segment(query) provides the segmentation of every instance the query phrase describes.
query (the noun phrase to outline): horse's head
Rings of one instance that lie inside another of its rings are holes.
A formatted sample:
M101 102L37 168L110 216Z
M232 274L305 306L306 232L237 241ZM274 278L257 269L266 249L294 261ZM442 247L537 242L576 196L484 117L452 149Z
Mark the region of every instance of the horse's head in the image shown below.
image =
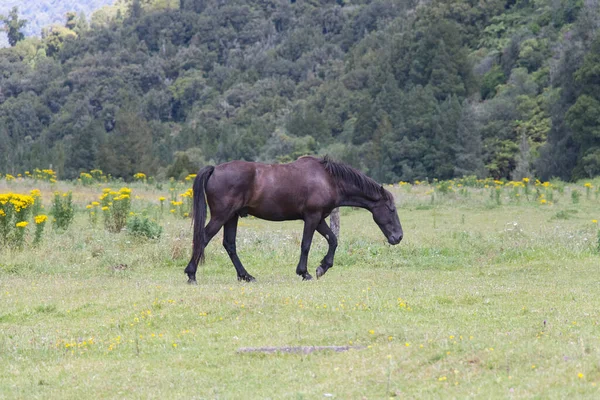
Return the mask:
M375 221L387 239L390 244L394 245L399 244L403 237L403 231L397 212L392 194L382 187L381 188L381 198L375 202L371 209L374 221Z

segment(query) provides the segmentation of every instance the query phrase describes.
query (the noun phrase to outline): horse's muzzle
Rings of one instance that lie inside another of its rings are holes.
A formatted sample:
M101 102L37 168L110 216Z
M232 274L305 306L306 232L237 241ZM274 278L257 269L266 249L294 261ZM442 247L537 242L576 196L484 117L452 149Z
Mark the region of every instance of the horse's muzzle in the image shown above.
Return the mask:
M401 234L399 235L390 236L388 239L388 241L391 245L395 245L400 243L403 238L403 235Z

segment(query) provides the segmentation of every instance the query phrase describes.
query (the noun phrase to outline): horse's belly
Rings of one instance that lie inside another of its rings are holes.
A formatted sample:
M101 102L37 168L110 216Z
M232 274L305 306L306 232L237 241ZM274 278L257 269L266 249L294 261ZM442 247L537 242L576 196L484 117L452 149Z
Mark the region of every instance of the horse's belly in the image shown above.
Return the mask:
M291 212L278 208L252 207L254 208L248 208L248 214L256 217L262 219L272 221L278 221L295 220L302 219L302 217L299 213L295 212Z

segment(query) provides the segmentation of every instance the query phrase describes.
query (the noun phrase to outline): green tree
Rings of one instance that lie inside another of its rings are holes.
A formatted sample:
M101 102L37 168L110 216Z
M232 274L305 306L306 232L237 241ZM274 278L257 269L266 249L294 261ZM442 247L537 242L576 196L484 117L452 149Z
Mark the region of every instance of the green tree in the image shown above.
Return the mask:
M375 108L370 99L365 99L358 112L354 126L352 141L353 144L363 144L371 139L376 129L378 124L375 113Z
M309 106L300 106L291 115L286 125L286 129L289 134L297 137L312 136L321 145L325 145L331 141L331 132L327 125L325 120L317 110Z
M480 128L478 124L476 113L474 111L474 106L467 103L463 107L461 115L457 128L456 142L454 145L454 151L456 156L454 175L458 177L473 175L480 177L485 176L485 168L483 162L483 147Z
M206 0L179 0L179 7L181 10L192 11L198 13L202 13L205 9L207 5L208 1Z
M600 102L593 97L586 94L580 95L574 105L570 107L565 117L567 123L573 132L573 137L583 148L592 146L600 142Z
M392 126L388 115L384 113L380 119L372 139L369 144L366 156L366 163L371 177L380 182L384 182L387 180L392 180L394 176L390 176L391 169L386 156L387 153L384 148L385 142L385 138L390 136L392 132Z
M77 14L74 12L67 12L65 16L66 20L65 27L71 30L75 29L77 25Z
M18 42L24 39L24 35L22 31L28 21L24 19L19 19L18 7L14 6L11 10L8 15L9 16L0 15L0 20L4 25L3 30L7 33L9 44L14 47Z
M116 117L115 126L114 130L108 136L101 147L98 162L100 168L106 172L116 177L121 177L125 179L130 179L136 172L143 171L148 174L153 174L156 170L155 160L152 149L153 145L152 132L147 122L140 118L138 114L130 109L126 108L119 111Z

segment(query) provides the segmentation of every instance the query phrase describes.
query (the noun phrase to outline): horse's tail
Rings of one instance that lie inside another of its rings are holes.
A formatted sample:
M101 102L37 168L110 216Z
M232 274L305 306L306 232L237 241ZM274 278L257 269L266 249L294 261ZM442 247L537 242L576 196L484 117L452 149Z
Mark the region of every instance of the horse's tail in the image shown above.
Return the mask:
M192 212L193 220L193 258L196 264L197 262L203 263L204 261L205 232L205 228L207 213L207 206L205 196L205 187L207 182L214 170L214 166L206 166L199 171L194 181L193 188L193 208Z

